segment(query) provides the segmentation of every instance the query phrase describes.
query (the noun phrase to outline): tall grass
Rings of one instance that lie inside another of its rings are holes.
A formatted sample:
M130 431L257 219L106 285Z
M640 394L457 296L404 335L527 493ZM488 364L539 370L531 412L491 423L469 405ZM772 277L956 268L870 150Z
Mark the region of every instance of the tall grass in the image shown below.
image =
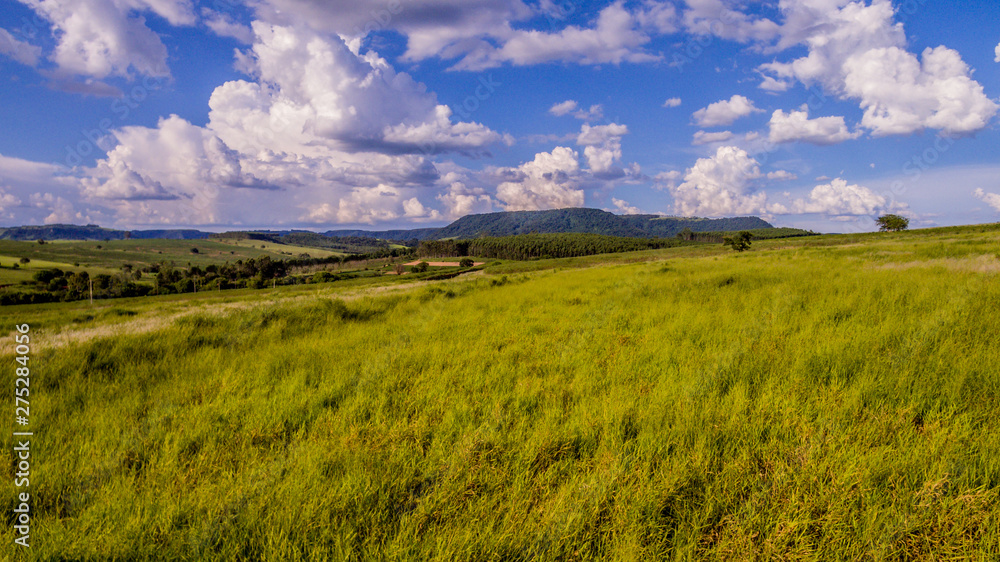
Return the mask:
M883 237L844 247L799 247L557 271L516 273L424 287L405 293L343 301L324 296L236 310L227 316L192 315L156 332L89 341L45 353L33 360L32 411L36 413L32 489L35 513L30 559L340 560L345 559L482 560L668 560L735 559L858 560L997 559L1000 555L1000 347L996 342L1000 285L995 271L970 265L994 258L995 235L947 234L971 241L939 248L937 238ZM13 480L10 430L2 441ZM5 550L14 540L8 524L0 533ZM2 507L9 518L15 497L7 493Z

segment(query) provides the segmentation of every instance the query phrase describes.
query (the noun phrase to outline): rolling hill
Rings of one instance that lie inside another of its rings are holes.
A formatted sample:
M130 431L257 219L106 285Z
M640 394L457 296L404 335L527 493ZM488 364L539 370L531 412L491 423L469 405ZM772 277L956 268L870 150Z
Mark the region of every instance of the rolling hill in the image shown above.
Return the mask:
M209 237L211 233L192 229L175 229L141 230L128 231L105 228L92 224L84 225L53 224L49 225L34 225L0 228L0 240L32 241L37 240L110 240L141 239L165 239L174 240L205 239Z

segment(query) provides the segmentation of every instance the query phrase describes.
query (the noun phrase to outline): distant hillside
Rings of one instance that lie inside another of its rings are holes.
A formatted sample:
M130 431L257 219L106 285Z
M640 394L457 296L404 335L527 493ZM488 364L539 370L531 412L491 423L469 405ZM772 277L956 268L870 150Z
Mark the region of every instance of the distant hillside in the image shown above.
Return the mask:
M359 230L333 230L321 233L326 236L342 238L347 237L374 238L391 241L406 241L436 239L438 238L437 234L442 228L426 228L422 229L402 230L375 231Z
M655 215L626 215L619 218L626 223L642 232L640 236L649 237L670 237L675 236L686 228L694 232L730 232L748 230L773 229L773 225L757 217L740 217L715 219L699 218L666 217Z
M383 231L343 230L326 232L326 236L347 236L370 237L389 240L432 240L452 238L471 239L485 236L498 237L525 234L585 233L638 238L672 237L687 228L694 232L731 231L774 228L771 224L757 217L725 218L721 219L664 217L657 215L619 215L596 209L571 208L557 210L500 212L465 216L442 228Z
M189 229L169 229L167 230L143 230L129 231L132 239L207 239L212 233Z
M324 249L331 251L353 254L372 253L389 250L390 246L388 242L370 237L346 236L330 236L309 231L286 231L282 233L271 231L237 231L213 234L210 239L224 242L246 240L268 241L273 243Z
M87 225L83 226L62 224L35 226L22 226L6 228L0 228L0 239L24 241L45 240L107 240L140 239L204 239L209 237L210 233L191 229L154 230L145 230L127 231L103 228L97 225Z
M623 237L642 237L642 232L629 225L621 216L595 209L574 208L543 211L525 211L503 212L466 216L439 230L435 238L459 238L468 239L486 236L506 236L535 233L543 234L554 233L580 233L599 234Z
M41 226L23 226L0 229L0 239L30 241L41 239L48 240L63 240L67 239L80 240L119 240L125 237L125 232L100 227L96 225L79 226L75 225L54 224Z
M300 230L230 232L219 234L187 229L122 231L97 226L55 225L0 228L0 239L21 240L119 240L128 238L141 239L198 239L226 237L249 238L307 246L334 249L382 247L381 243L373 244L374 240L403 242L415 246L418 241L448 239L472 239L486 236L497 237L536 233L541 234L582 233L635 238L670 238L687 229L693 232L726 232L775 228L771 224L757 217L724 218L720 219L669 217L655 215L619 215L596 209L570 208L557 210L500 212L465 216L445 227L404 230L369 231L365 230L332 230L322 233Z
M757 217L746 217L717 219L664 217L657 215L618 215L597 209L571 208L555 210L503 212L466 216L439 230L432 238L438 239L449 238L469 239L484 236L506 236L535 233L584 233L637 238L672 237L687 228L694 232L734 231L741 230L773 228L771 224Z

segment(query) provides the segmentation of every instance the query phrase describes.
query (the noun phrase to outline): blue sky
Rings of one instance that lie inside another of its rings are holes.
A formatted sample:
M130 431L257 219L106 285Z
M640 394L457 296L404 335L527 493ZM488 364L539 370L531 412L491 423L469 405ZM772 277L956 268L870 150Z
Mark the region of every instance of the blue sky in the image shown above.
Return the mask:
M122 228L390 228L440 225L469 213L585 206L618 212L717 217L759 214L775 224L832 232L872 231L875 217L890 211L910 217L913 227L991 222L1000 220L1000 13L993 2L786 0L760 2L719 0L589 2L564 0L274 0L193 2L182 0L7 0L0 15L0 224L93 223Z

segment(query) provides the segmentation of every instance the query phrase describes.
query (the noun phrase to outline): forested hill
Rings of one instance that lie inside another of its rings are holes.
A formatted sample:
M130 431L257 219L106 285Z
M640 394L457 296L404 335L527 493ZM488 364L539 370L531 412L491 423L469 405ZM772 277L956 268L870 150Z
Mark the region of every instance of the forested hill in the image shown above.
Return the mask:
M438 239L437 233L443 229L439 228L423 228L424 229L375 231L361 230L333 230L322 233L324 236L333 237L351 237L374 238L382 240L402 241L423 240L429 240Z
M616 216L624 222L642 232L641 237L672 237L688 228L693 232L730 232L747 230L770 229L775 227L757 216L714 219L698 218L664 217L656 215L630 215Z
M656 237L672 237L687 228L694 232L732 231L773 228L771 224L757 217L747 217L716 219L665 217L657 215L619 215L596 209L572 208L558 210L505 212L466 216L441 229L435 238L458 238L469 239L484 236L505 236L534 233L585 233L615 236L647 238Z
M686 228L694 232L713 232L763 229L774 228L771 224L757 217L746 217L715 219L697 218L665 217L657 215L618 215L597 209L572 208L558 210L501 212L466 216L443 228L376 232L360 230L327 231L326 236L361 236L392 240L429 240L453 238L470 239L486 236L498 237L534 233L587 233L613 236L646 238L675 236Z
M458 238L469 239L484 236L505 236L535 233L580 233L599 234L624 237L641 237L642 233L627 223L621 216L595 209L574 208L568 209L541 211L523 211L503 212L466 216L443 228L436 238Z

